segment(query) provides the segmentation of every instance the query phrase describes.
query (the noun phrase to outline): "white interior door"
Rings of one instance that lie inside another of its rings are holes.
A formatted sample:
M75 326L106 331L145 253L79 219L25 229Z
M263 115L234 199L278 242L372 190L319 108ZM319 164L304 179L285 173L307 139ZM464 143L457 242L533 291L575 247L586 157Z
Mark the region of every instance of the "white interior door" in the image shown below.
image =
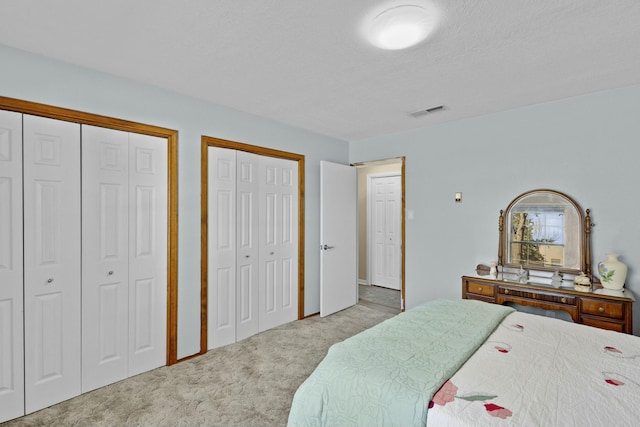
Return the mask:
M167 139L141 134L129 133L129 317L128 375L132 376L166 364L167 289L168 241L168 202L167 198L168 182L168 162Z
M236 190L237 198L236 241L236 276L237 280L236 293L237 300L236 314L236 340L244 339L259 332L259 226L258 194L259 190L259 164L260 156L250 153L239 151L236 154L237 181Z
M128 372L128 299L129 269L128 265L129 235L128 219L129 187L129 135L125 132L92 126L82 125L82 327L82 393L127 378Z
M357 300L357 177L355 168L344 165L321 161L320 165L321 175L321 271L320 316L326 316L356 304Z
M0 422L24 415L24 411L23 306L23 298L22 189L22 114L13 112L0 111Z
M393 289L400 290L400 273L401 243L401 175L385 176L371 177L369 196L371 203L371 227L370 268L372 284Z
M236 203L236 151L217 147L208 147L208 258L207 264L208 280L208 345L209 349L233 343L236 339Z
M298 301L298 163L290 160L261 156L260 161L260 273L260 330L263 331L297 319Z
M25 321L25 400L26 414L80 394L81 388L81 264L80 244L81 240L80 171L80 125L46 118L24 115L24 275Z

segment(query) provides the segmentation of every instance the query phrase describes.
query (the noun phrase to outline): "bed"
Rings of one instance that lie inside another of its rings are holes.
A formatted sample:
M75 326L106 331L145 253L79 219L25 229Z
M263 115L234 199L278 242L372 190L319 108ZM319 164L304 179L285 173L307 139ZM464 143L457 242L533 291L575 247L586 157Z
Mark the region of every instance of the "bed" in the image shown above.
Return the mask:
M634 425L640 418L640 338L634 336L516 311L509 307L470 300L437 300L412 309L331 347L327 355L312 374L298 389L293 400L288 423L290 427L319 426L436 426L493 425L545 426Z

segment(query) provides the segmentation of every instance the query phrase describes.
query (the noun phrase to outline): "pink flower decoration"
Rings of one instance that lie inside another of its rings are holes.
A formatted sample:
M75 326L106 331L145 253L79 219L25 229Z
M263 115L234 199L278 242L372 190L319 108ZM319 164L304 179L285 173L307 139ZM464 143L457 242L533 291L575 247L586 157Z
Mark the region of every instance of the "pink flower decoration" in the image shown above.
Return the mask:
M608 378L604 380L606 381L605 382L611 385L618 386L624 385L625 383L621 381L609 378Z
M508 417L512 416L512 412L509 410L505 408L498 405L496 405L492 403L489 403L484 405L488 413L492 416L497 417L502 419L506 419Z
M445 404L453 401L458 390L458 387L453 384L450 380L447 380L439 390L437 391L432 400L432 402L441 406L444 406ZM431 403L429 407L432 407Z

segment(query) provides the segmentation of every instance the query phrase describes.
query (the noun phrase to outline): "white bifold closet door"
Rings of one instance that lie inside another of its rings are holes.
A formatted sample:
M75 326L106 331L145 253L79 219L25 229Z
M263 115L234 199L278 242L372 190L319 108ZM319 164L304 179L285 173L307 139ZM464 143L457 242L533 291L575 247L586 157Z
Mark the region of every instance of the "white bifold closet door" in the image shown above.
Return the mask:
M23 115L24 265L25 412L29 413L80 394L81 386L81 308L80 287L81 283L80 244L81 239L80 192L80 125L46 118Z
M167 147L165 139L90 126L83 126L82 141L83 244L82 251L83 282L82 305L82 392L88 391L166 364L167 206Z
M258 206L258 171L259 155L220 148L209 148L209 180L210 184L209 205L209 292L208 296L209 306L210 343L212 348L233 343L259 332L259 259L258 236L259 223Z
M297 319L298 301L298 171L297 162L284 159L263 156L259 164L260 178L259 182L260 186L259 208L260 218L260 322L260 332Z
M297 162L217 147L208 147L208 340L210 349L229 344L248 337L256 333L297 319L298 265L298 193Z
M167 139L114 131L57 120L4 111L0 111L0 422L38 410L123 378L164 365L166 361L167 254Z
M24 414L24 385L23 298L22 193L22 114L13 112L0 111L0 423Z
M208 341L210 349L235 342L236 338L236 195L236 151L227 149L209 147L208 152L208 296Z
M239 151L236 155L236 207L237 211L236 220L236 294L236 329L235 340L238 341L253 335L260 331L259 316L260 286L259 229L260 225L258 208L259 192L259 164L260 156L250 153Z

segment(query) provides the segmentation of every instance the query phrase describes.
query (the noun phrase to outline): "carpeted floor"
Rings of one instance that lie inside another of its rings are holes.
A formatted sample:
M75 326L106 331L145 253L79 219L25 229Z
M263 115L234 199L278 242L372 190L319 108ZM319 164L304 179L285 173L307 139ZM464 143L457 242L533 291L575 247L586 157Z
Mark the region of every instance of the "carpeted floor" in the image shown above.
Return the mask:
M330 346L393 316L389 313L358 305L324 318L317 316L290 323L256 335L240 342L210 351L204 355L167 367L159 368L85 394L21 418L4 423L1 427L36 426L286 426L291 402L295 391L322 359Z
M364 301L395 309L399 311L401 307L401 294L400 290L395 290L373 285L365 285L359 284L359 298L361 302Z

